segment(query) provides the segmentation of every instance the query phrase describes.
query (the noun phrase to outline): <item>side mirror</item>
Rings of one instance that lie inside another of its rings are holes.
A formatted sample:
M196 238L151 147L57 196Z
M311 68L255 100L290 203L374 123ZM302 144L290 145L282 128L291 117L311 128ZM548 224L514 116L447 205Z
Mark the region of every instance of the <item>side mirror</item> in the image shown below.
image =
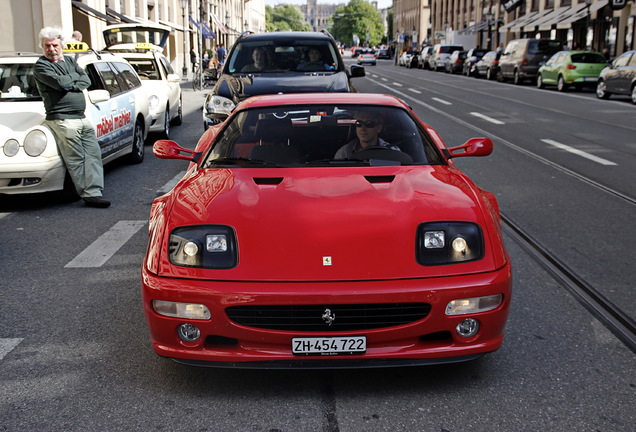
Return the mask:
M168 74L167 76L167 80L170 82L177 82L177 83L181 81L181 77L179 75L175 74Z
M357 65L351 65L351 70L350 75L352 78L359 77L364 77L366 74L365 69L363 66Z
M493 144L491 138L482 137L477 138L472 138L462 145L448 149L447 157L449 158L470 156L477 157L487 156L491 154L493 150Z
M107 101L110 99L110 95L108 91L107 90L103 90L99 89L101 90L94 90L88 91L88 98L91 103L94 104Z
M175 142L171 140L157 140L153 145L153 152L156 157L163 159L180 159L195 162L198 160L198 155L195 151L183 148ZM186 155L181 153L188 153Z

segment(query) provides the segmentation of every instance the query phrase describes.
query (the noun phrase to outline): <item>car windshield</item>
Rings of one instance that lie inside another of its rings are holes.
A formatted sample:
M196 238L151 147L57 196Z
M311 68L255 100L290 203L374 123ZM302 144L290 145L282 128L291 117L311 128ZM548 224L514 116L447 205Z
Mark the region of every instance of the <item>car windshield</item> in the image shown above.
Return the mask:
M365 105L292 105L245 110L235 114L219 134L200 166L205 168L234 167L297 167L378 165L443 164L443 160L430 138L406 111L400 108ZM360 141L371 134L379 139L374 146L361 146Z
M571 55L572 63L577 63L598 64L604 64L608 62L603 55L599 53L579 53Z
M296 39L290 40L276 40L246 41L240 42L232 49L226 65L227 72L232 74L243 73L261 73L294 71L305 72L314 72L319 71L336 72L339 68L335 46L326 41Z
M2 102L32 100L41 100L35 81L33 73L33 63L22 63L10 64L0 64L0 101Z

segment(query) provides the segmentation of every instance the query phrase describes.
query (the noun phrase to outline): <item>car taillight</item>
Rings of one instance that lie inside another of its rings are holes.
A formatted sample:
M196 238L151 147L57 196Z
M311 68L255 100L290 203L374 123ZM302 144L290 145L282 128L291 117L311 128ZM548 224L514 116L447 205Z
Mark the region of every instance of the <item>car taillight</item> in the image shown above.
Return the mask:
M528 59L524 58L522 61L522 66L527 66L528 64Z
M576 69L576 65L572 64L568 64L567 67L567 69L572 70Z

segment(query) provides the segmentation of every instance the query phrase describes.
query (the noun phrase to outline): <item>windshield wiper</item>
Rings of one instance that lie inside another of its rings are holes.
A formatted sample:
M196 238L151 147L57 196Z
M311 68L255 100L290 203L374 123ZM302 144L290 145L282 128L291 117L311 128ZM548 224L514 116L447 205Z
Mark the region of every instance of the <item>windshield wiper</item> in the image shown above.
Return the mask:
M206 168L215 165L254 165L270 167L278 167L278 165L274 163L266 161L241 157L227 157L223 158L220 158L209 160L207 164L206 163Z
M360 160L352 159L320 159L318 160L312 160L305 163L306 166L343 166L362 165L366 166L370 165L369 161Z

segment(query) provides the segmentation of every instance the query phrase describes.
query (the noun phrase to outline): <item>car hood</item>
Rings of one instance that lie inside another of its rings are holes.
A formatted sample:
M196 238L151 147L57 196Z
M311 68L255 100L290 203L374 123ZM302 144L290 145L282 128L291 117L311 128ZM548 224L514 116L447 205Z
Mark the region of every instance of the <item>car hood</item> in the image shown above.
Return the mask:
M223 74L213 89L213 93L227 98L237 103L251 96L270 94L301 93L340 92L350 92L351 90L346 72L309 72L305 73L295 72L287 72L283 73L243 74L230 75Z
M32 102L4 102L0 103L0 128L2 128L1 136L6 138L10 135L11 131L25 131L35 126L42 124L45 118L44 106L41 101L34 101Z
M486 211L482 191L460 172L449 166L419 167L366 167L358 168L220 169L192 170L165 198L165 238L161 249L163 257L159 273L165 276L209 279L262 281L269 280L322 281L367 280L432 277L491 271L502 265L501 257L505 255L500 241L490 242L491 237L499 238L498 222ZM219 224L231 226L237 234L239 263L235 268L227 270L194 269L171 266L167 260L167 245L169 233L181 225ZM416 261L416 231L419 224L427 221L471 221L480 225L483 232L486 252L483 259L466 263L438 266L421 266ZM333 265L325 265L322 260L328 256Z

